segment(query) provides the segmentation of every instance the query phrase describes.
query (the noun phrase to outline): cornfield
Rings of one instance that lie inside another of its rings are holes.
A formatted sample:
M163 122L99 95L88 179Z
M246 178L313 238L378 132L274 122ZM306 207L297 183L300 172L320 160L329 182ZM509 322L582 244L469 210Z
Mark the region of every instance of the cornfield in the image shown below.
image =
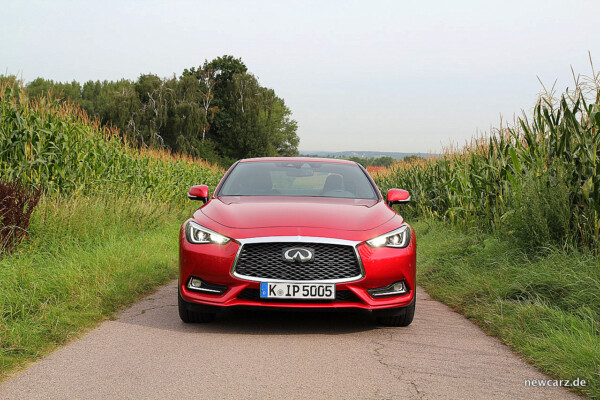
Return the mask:
M34 189L43 188L44 192L51 194L72 194L77 192L91 195L99 190L125 196L129 195L146 197L165 203L182 203L186 201L186 193L191 185L204 183L214 187L222 175L222 170L207 163L184 156L174 155L162 150L138 149L125 143L113 129L101 126L97 121L90 119L79 107L43 97L33 103L21 85L13 79L5 78L0 81L0 179L7 181L19 180L24 184Z
M575 89L566 91L557 99L553 92L543 91L529 116L524 113L511 126L495 129L488 138L478 138L460 151L447 150L441 157L396 164L385 172L373 174L382 191L396 186L411 191L413 203L403 210L403 214L440 218L458 225L512 234L517 231L537 245L556 244L566 247L574 245L597 249L599 241L600 218L600 74L595 73L592 66L592 78L575 78ZM536 243L535 238L545 239Z

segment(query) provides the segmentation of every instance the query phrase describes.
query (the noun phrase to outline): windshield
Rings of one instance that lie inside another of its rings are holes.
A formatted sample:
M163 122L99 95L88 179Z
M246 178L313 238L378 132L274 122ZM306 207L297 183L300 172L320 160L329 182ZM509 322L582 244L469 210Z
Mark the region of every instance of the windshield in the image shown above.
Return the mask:
M355 164L348 164L324 162L289 161L259 161L255 162L241 162L230 173L219 192L223 196L284 196L327 197L363 199L377 199L377 195L371 183L364 172Z

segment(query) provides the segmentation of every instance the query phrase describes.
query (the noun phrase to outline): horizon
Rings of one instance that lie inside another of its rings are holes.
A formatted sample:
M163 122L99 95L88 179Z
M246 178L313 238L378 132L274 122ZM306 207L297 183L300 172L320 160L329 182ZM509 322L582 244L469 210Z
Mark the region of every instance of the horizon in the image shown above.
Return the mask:
M442 153L418 152L401 152L389 151L367 150L343 150L339 151L321 150L309 150L299 149L298 151L300 155L308 155L312 154L321 155L325 154L330 155L351 153L355 153L360 154L369 153L380 154L384 156L389 154L393 154L405 156L412 155L422 155L427 156L432 155L436 156ZM370 156L373 157L379 157L377 156Z

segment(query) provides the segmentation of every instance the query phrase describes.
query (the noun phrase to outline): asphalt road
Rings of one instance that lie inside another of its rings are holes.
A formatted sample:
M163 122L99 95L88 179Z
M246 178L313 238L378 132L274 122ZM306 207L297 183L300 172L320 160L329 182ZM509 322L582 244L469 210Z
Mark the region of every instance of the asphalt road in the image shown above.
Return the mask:
M81 339L69 344L0 385L0 399L333 399L564 399L577 397L563 389L525 387L524 379L548 379L521 360L496 340L487 336L477 327L439 302L430 300L426 293L419 291L415 320L409 328L385 328L376 326L369 313L304 313L231 311L212 324L186 325L180 321L177 312L176 282L173 282L125 311L115 321L107 321Z

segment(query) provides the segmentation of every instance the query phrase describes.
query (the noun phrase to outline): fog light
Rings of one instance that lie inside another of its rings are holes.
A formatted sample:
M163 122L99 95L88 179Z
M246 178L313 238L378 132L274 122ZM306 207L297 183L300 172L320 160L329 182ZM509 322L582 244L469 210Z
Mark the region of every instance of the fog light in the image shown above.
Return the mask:
M202 281L199 279L194 277L190 279L188 287L194 289L196 289L201 288L202 284Z
M220 295L226 292L228 288L227 286L219 285L206 282L199 278L195 277L190 277L186 286L190 290L203 293L209 294Z
M403 281L393 284L392 288L395 292L402 293L406 292L406 290L405 285Z
M367 291L373 298L384 297L399 296L405 294L409 292L408 288L404 281L399 281L384 287L369 289Z

